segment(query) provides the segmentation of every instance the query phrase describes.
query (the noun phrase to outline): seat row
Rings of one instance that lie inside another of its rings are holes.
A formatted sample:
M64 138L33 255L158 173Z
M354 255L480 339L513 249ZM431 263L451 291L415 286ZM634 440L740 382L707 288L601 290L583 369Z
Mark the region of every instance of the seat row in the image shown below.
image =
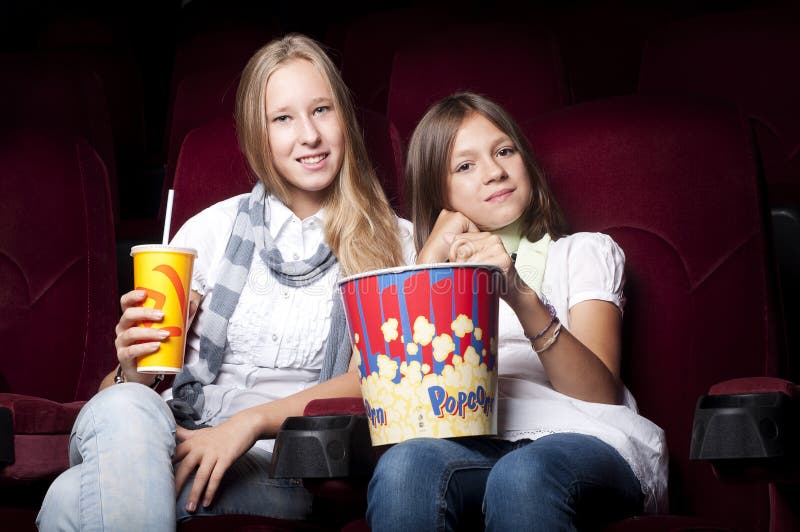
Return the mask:
M359 106L385 116L405 141L427 105L453 90L468 89L494 97L522 121L556 108L601 96L629 93L695 93L725 99L739 105L754 128L771 206L800 205L799 114L795 95L800 89L800 77L785 59L800 53L797 13L781 10L730 12L677 21L656 9L620 13L589 9L555 13L524 11L516 18L466 10L457 15L435 9L408 8L370 13L330 27L325 35ZM155 216L157 210L142 207L147 195L155 194L163 217L163 200L173 178L181 143L188 132L207 121L232 114L239 71L255 50L284 29L264 7L257 10L258 18L243 19L239 4L226 9L213 2L192 2L183 10L174 43L169 80L162 89L167 109L162 157L145 136L143 75L130 47L112 38L104 28L77 22L49 25L39 38L39 53L12 53L0 55L0 67L13 82L3 85L2 109L5 122L33 122L70 129L86 137L102 157L109 171L116 217L126 219ZM586 90L587 78L599 84L608 77L630 80L614 89ZM589 20L616 30L614 35L591 33ZM593 62L593 53L616 48L625 50ZM166 165L165 176L144 174L155 163ZM596 41L576 49L575 33ZM124 231L137 237L135 224ZM608 72L592 72L602 65Z
M623 334L623 375L642 412L665 430L669 446L671 515L642 517L613 524L612 530L686 530L717 523L720 529L759 530L792 530L799 522L790 502L791 488L778 483L721 485L706 465L688 460L694 402L717 382L746 377L787 377L789 360L783 340L779 301L770 256L758 162L753 146L753 132L735 106L709 98L630 95L565 107L527 121L525 131L574 231L600 231L610 234L626 252L627 302ZM0 201L0 286L5 287L0 303L0 330L6 340L6 354L0 360L0 405L12 413L16 462L0 470L0 501L29 489L27 519L32 520L41 488L66 466L66 437L81 401L88 399L101 376L114 366L113 327L116 319L111 208L104 165L86 140L17 129L2 131L0 166L4 169ZM183 142L175 174L175 223L219 199L248 190L251 184L229 119L220 119L193 130ZM747 381L750 391L792 387L786 380ZM200 530L211 521L200 518L181 523L181 530ZM339 481L330 491L342 500L349 487ZM214 520L218 526L235 522L233 517Z

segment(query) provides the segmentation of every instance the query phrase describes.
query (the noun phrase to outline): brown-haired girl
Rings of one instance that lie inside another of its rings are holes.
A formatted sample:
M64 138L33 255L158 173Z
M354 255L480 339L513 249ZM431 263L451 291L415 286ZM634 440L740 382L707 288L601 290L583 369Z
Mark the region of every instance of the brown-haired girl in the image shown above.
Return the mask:
M174 530L177 520L196 515L239 513L300 520L311 514L312 498L299 481L269 479L273 437L287 416L301 415L309 399L359 395L359 378L348 370L352 350L336 282L339 276L404 264L414 257L410 223L395 217L370 166L347 91L334 65L318 45L302 35L289 35L258 50L245 68L237 95L236 118L240 145L259 181L252 192L215 204L186 222L171 243L197 249L191 300L199 310L188 335L185 367L162 398L150 388L154 378L136 372L136 358L157 351L163 338L157 328L138 327L142 321L158 322L163 316L153 309L141 307L146 293L135 289L121 297L123 313L116 330L118 370L104 379L99 393L83 408L74 426L70 447L71 468L54 481L44 501L37 523L44 530Z
M411 139L406 167L419 263L462 262L493 264L504 272L498 336L498 438L417 439L396 444L381 457L369 487L368 517L372 530L453 530L485 527L489 530L572 530L639 513L666 511L666 449L662 430L638 414L635 401L620 379L621 335L625 254L609 236L597 233L566 234L564 219L518 125L498 104L474 93L457 93L435 104L420 121Z

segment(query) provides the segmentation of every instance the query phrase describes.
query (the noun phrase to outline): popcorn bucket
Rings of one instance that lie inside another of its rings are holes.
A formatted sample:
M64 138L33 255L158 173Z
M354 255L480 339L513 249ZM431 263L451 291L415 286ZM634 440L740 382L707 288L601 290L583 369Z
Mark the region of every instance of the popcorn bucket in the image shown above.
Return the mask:
M354 353L358 355L362 393L373 445L391 444L415 437L453 437L497 434L497 336L500 272L495 266L449 263L423 265L379 270L348 277L340 282Z

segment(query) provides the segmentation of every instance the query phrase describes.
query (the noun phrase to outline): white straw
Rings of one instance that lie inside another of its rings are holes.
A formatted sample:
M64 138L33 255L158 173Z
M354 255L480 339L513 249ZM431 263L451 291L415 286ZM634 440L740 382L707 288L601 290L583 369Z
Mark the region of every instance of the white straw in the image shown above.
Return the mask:
M171 218L174 196L174 190L169 188L168 194L163 235L162 242L163 245L168 245L169 240L169 234Z

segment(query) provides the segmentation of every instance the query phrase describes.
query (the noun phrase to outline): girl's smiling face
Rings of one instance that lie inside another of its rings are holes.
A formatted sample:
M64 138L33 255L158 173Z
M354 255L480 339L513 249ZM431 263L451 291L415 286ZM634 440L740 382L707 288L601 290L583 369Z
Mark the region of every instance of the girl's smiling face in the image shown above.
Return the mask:
M311 62L301 59L294 59L285 63L270 76L266 89L266 110L268 122L268 140L274 167L283 180L290 194L290 208L302 218L312 215L320 208L330 186L336 178L341 168L344 156L344 134L336 111L330 85L320 72Z
M482 231L494 231L510 224L520 217L531 201L531 184L520 153L510 138L480 113L472 113L463 120L456 134L451 152L446 182L447 190L448 208L460 212L475 223Z

